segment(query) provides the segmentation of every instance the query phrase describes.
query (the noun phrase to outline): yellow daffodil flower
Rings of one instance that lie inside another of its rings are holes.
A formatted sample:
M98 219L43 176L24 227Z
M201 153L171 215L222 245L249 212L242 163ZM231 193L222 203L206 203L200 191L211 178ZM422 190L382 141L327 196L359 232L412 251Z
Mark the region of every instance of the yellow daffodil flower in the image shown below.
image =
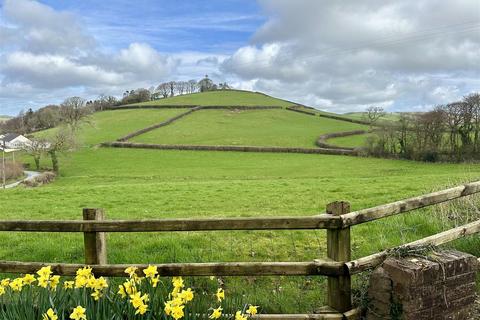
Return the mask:
M180 294L179 294L181 299L182 299L186 302L192 301L194 297L194 293L191 288L186 289L188 290L182 290Z
M242 315L241 311L237 311L235 315L235 320L247 320L247 317L243 315Z
M0 283L1 286L6 287L8 286L10 282L10 278L4 278L6 279L2 279Z
M218 301L219 302L220 302L225 299L225 293L223 289L222 288L218 288L216 295L216 297Z
M86 312L86 309L81 306L78 306L74 308L72 313L70 315L70 319L75 320L87 320L85 312Z
M42 267L41 269L37 271L37 274L41 277L45 278L49 278L50 277L52 273L51 268L51 266L45 266L47 267Z
M63 288L66 289L73 289L74 285L74 281L65 281L63 285Z
M158 274L157 267L155 266L150 265L145 269L144 268L143 272L147 278L151 278L152 279Z
M257 308L259 307L257 306L250 305L246 312L247 314L252 315L256 315L258 312Z
M135 276L138 269L137 267L133 267L131 266L127 268L123 271L130 276L128 277L134 277L134 274Z
M172 309L172 317L176 320L181 319L184 315L184 310L183 312L184 307L183 305L181 306L174 306Z
M212 314L208 317L211 319L218 319L220 318L222 314L222 309L223 311L222 307L217 307L219 308L213 309Z
M10 288L14 291L21 291L23 286L23 279L21 278L17 278L15 279L9 283Z
M58 316L57 316L52 308L49 308L46 313L45 312L42 316L42 320L58 320Z
M29 274L25 274L25 276L23 278L23 283L27 285L31 285L32 283L36 281L36 280L34 276L35 275Z

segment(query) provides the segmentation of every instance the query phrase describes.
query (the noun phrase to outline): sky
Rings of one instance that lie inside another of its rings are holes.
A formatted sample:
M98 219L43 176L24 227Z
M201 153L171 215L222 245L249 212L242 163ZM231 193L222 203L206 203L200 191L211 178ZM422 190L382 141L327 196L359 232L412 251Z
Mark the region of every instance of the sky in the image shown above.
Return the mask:
M22 110L60 103L67 97L76 96L93 99L102 94L120 97L125 90L155 86L165 81L199 79L206 74L216 82L226 82L235 88L253 90L306 104L322 110L341 113L365 110L368 106L380 106L389 111L426 111L438 104L452 102L469 93L480 91L480 0L457 0L453 1L421 0L386 1L382 0L211 0L207 1L185 0L180 1L150 0L0 0L0 114L14 115Z

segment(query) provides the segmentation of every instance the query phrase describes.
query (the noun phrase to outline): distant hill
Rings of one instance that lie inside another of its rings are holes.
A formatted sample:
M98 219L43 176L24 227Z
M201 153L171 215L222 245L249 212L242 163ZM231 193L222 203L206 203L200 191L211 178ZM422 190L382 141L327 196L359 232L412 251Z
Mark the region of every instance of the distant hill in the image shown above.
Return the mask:
M151 106L181 106L185 105L192 106L274 106L286 107L295 105L295 103L272 97L262 93L238 90L220 90L218 91L212 91L182 95L145 102L126 105L127 106L134 106L138 105Z
M10 116L4 115L0 115L0 122L3 122L7 120L13 118Z

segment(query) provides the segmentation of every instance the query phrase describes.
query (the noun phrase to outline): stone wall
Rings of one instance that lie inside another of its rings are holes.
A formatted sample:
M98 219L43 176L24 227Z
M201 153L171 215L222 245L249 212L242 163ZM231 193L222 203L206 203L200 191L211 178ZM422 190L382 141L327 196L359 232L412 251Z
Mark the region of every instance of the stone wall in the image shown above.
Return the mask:
M432 253L428 258L422 257L388 258L382 265L373 272L368 293L370 301L367 316L368 320L386 319L425 320L448 320L472 319L470 313L476 296L476 282L477 260L474 256L456 251L451 250Z

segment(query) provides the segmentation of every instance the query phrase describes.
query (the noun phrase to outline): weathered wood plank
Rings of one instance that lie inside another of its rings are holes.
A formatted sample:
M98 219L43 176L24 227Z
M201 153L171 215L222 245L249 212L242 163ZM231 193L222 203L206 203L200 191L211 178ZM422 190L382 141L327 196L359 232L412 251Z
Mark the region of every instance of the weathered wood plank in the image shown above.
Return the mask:
M344 264L325 260L316 260L305 262L233 262L211 263L183 263L161 264L151 264L157 266L159 274L163 276L262 276L282 275L289 276L312 275L339 275L345 273ZM37 262L0 261L0 272L7 273L33 273L44 266L51 266L54 274L66 276L71 276L76 274L76 270L85 266L85 264L50 263ZM139 267L139 276L142 269L146 268L148 264L108 264L106 265L91 265L94 274L98 276L121 277L125 276L124 269L130 266Z
M334 313L330 314L259 314L252 317L252 319L265 320L340 320L344 319L342 313Z
M323 215L297 217L268 217L260 218L256 217L240 218L221 218L199 219L173 219L151 220L118 220L96 221L66 220L32 220L28 221L20 220L0 220L0 231L53 232L150 232L173 231L203 231L236 230L276 230L283 229L287 230L302 229L316 229L337 228L341 226L341 219L338 217L332 217L323 213Z
M480 192L480 181L476 181L468 184L432 193L395 202L371 208L357 211L342 215L342 223L344 227L355 225L405 212L440 203L470 195Z
M97 264L102 265L107 264L107 255L106 234L103 232L84 232L84 240L85 262L87 264ZM105 217L104 209L85 208L83 211L83 219L86 221L102 221Z
M339 312L344 312L349 310L352 308L351 301L351 279L349 275L345 275L339 276L328 277L327 303L331 307ZM327 257L334 261L345 262L350 261L351 257L350 227L340 229L327 229ZM348 213L350 210L350 203L343 201L337 201L327 205L326 212L334 216L339 216Z
M441 245L460 238L473 234L480 233L480 220L474 222L424 238L413 242L408 243L398 247L409 247L420 246L429 244L434 245ZM350 274L356 274L379 266L388 256L388 251L387 250L351 261L347 262L346 265L350 272Z

